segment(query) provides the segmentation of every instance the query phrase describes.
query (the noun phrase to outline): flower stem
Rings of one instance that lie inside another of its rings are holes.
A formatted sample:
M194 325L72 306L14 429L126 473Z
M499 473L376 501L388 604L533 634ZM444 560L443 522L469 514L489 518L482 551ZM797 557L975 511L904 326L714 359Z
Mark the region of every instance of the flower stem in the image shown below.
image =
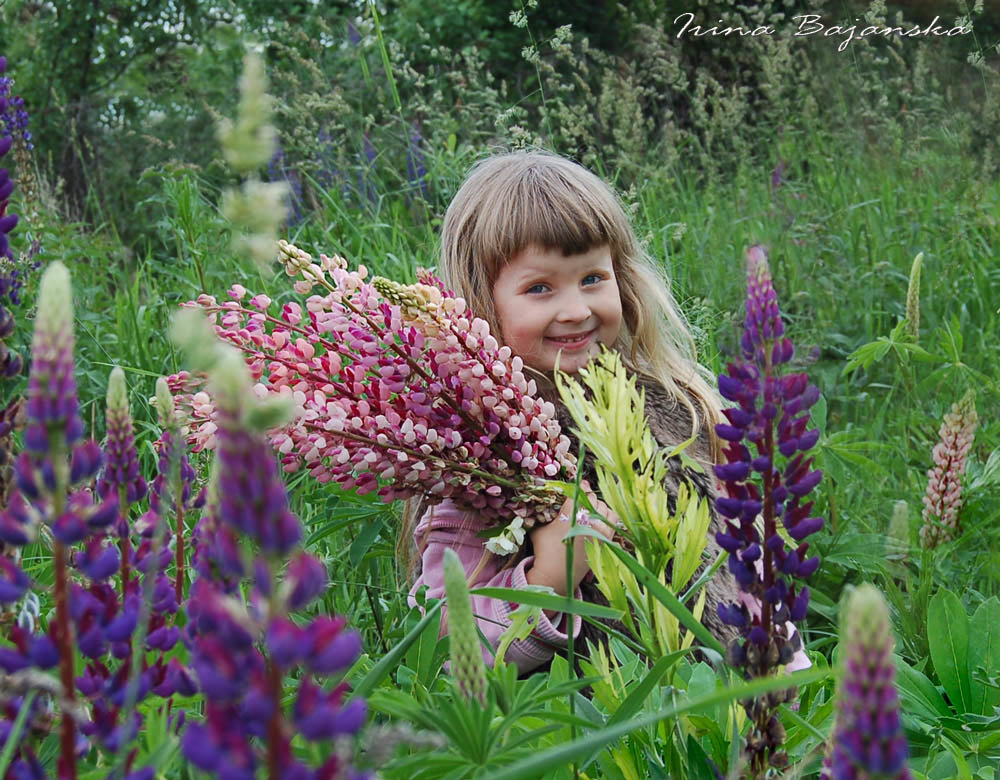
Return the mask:
M183 604L184 563L185 561L184 538L185 527L184 524L184 509L182 504L179 500L176 506L177 508L175 534L176 560L175 593L178 604Z
M773 552L766 543L776 532L775 513L772 499L773 483L773 466L767 469L763 480L764 526L763 577L765 594L774 584ZM762 598L761 626L770 638L771 632L772 606L767 598ZM768 424L765 436L765 452L773 457L774 447L774 429L773 420Z
M281 780L280 760L281 754L282 728L281 694L282 688L282 678L281 671L272 658L268 660L268 676L272 701L272 711L268 724L268 767L270 780Z
M123 604L130 579L130 565L129 560L131 556L130 531L129 519L127 515L128 510L127 497L128 486L124 484L118 486L119 502L119 510L122 516L123 526L125 531L118 541L121 555L121 593Z
M64 699L71 702L75 699L74 666L74 656L68 600L67 563L66 549L62 542L54 539L53 546L57 632L60 660L60 675ZM63 712L61 731L61 740L60 777L64 780L76 780L75 732L76 726L74 719L69 713Z
M576 677L574 617L568 610L564 615L564 627L567 637L567 658L568 672L571 676ZM570 521L571 530L577 526L576 518L581 490L580 484L586 455L586 445L581 441L576 472L573 504ZM566 545L566 585L567 601L573 599L574 595L573 579L574 569L575 537L570 539L570 543ZM575 690L568 694L569 713L572 718L575 714ZM580 767L574 760L573 765L574 780L578 780ZM576 725L570 724L570 740L576 740Z

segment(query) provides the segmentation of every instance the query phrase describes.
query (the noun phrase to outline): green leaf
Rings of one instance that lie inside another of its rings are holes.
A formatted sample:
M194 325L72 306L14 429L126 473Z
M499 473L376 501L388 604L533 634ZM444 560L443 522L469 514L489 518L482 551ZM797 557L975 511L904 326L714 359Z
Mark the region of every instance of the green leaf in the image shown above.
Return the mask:
M692 780L715 780L716 774L710 762L706 752L693 736L689 734L687 739L688 777Z
M525 640L535 629L542 611L540 607L525 604L521 604L509 614L510 624L501 636L495 652L495 656L502 659L506 657L507 650L514 640ZM556 655L554 661L561 657Z
M982 470L969 485L968 489L971 491L983 487L988 487L1000 483L1000 446L991 452Z
M853 351L848 357L842 375L851 373L859 369L867 368L874 363L880 361L888 352L893 345L889 339L883 336L874 341L864 344Z
M363 525L358 535L350 546L349 559L352 566L356 568L377 538L384 525L384 520L380 517L376 517L373 521Z
M438 615L444 602L438 600L426 613L413 629L376 664L354 687L350 698L365 698L398 663L409 648Z
M801 686L828 677L832 672L828 669L810 669L783 676L756 680L731 687L721 688L705 696L673 705L588 734L579 739L544 750L494 772L490 776L490 780L514 780L538 777L545 771L574 762L617 741L627 735L667 719L691 712L700 712L736 700L756 698L762 694L795 686Z
M962 713L971 711L971 695L969 665L969 621L962 603L956 595L947 589L942 589L931 599L928 610L928 635L930 654L936 672L955 709Z
M608 543L608 547L626 566L656 599L660 601L704 646L717 652L721 657L726 651L722 645L681 602L674 593L670 591L647 569L632 556L617 544Z
M640 710L643 704L665 673L684 655L691 652L692 648L685 648L659 658L643 679L636 685L632 689L618 708L607 721L606 726L612 726L624 721L633 716Z
M1000 690L992 689L973 678L975 668L981 666L985 668L988 675L995 676L1000 670L1000 600L993 596L979 606L970 621L968 656L968 672L970 680L971 698L970 712L986 716L993 713L993 708L1000 704Z
M483 587L469 591L473 595L477 595L500 599L510 602L535 606L550 610L584 616L614 619L620 619L623 613L618 610L549 593L523 589L492 587Z
M821 394L819 398L812 408L810 415L810 422L820 430L821 436L826 436L826 429L828 406L826 398Z

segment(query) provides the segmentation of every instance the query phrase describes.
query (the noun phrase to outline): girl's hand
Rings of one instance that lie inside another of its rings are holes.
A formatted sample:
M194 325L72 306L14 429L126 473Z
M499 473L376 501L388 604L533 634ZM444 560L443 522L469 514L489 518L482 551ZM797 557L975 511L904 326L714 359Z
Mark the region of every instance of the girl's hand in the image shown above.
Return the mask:
M526 572L526 579L529 584L545 585L553 588L558 595L566 595L566 552L564 538L571 528L570 518L573 507L573 498L565 501L555 519L545 524L536 524L529 532L534 552L532 568ZM606 504L598 499L587 481L583 480L580 485L603 520L588 518L585 523L609 540L614 536L614 529L620 525L620 519ZM577 536L574 541L573 591L590 570L587 560L584 540L589 537Z

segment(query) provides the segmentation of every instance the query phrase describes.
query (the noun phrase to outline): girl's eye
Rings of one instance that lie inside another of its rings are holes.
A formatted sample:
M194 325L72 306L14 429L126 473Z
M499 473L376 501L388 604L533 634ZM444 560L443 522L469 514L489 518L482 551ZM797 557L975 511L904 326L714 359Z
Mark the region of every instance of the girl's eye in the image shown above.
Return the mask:
M547 291L547 285L539 283L532 286L525 291L528 294L540 294ZM603 276L595 272L584 277L584 283L586 284L588 280L596 280L589 282L589 287L604 280Z

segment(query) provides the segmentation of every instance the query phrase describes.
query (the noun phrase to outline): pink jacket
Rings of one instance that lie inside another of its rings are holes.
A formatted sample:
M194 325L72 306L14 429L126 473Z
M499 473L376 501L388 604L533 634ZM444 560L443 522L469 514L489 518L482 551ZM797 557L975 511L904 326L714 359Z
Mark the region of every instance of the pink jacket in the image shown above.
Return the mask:
M482 538L475 536L483 527L476 513L460 510L449 498L435 506L430 507L416 527L414 536L418 551L422 552L422 572L411 589L408 599L410 606L416 606L415 594L421 586L429 586L425 597L438 599L444 597L443 566L444 549L451 547L458 555L468 576L480 565L485 550ZM568 636L560 627L566 620L561 614L554 623L541 612L535 629L528 638L511 643L505 657L506 662L515 664L520 673L528 672L550 660L557 649L567 646ZM472 595L472 606L479 627L493 649L498 646L501 635L511 625L510 612L518 606L499 599ZM519 589L527 586L525 571L532 565L533 557L527 557L515 566L502 569L506 559L489 555L471 587L501 587ZM580 633L581 619L574 615L573 627L574 637ZM484 646L483 653L487 664L493 666L493 654ZM575 598L582 598L578 589ZM447 614L442 610L442 621Z

